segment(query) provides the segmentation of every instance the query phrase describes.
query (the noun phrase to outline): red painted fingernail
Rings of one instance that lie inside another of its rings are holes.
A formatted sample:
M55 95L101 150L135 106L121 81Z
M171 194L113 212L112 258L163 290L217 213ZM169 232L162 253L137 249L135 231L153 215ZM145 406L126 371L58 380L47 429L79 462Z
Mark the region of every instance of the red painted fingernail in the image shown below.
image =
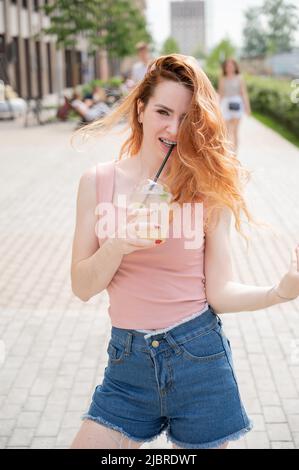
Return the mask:
M162 243L162 240L156 240L155 243L158 244Z

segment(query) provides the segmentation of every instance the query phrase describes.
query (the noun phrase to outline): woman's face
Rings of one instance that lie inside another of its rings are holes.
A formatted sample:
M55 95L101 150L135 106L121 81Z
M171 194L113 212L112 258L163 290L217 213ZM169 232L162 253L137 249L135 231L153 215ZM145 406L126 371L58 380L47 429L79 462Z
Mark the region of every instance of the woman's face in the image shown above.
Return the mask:
M234 63L230 60L228 60L226 64L226 73L229 74L234 74L235 72L235 68Z
M156 86L154 94L149 100L144 110L140 101L138 105L139 118L142 123L143 131L143 138L142 147L151 151L159 160L164 158L170 147L167 143L163 143L161 139L166 139L167 141L177 143L178 130L184 116L188 111L192 97L192 92L183 85L170 80L164 80Z

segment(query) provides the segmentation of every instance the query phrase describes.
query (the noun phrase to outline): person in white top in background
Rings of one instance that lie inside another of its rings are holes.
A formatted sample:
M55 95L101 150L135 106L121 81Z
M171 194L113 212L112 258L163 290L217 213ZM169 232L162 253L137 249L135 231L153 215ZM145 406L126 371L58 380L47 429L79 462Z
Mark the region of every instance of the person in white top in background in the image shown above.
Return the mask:
M147 43L143 42L140 42L136 44L136 49L138 57L139 60L133 65L131 78L135 84L142 80L144 77L147 70L147 68L151 59L149 52L149 48Z
M249 116L251 112L250 105L245 82L240 72L239 65L235 60L230 58L231 59L226 59L222 65L222 75L219 80L218 89L220 100L220 104L223 116L225 120L230 140L231 140L233 151L237 154L238 148L238 132L240 121L245 112Z

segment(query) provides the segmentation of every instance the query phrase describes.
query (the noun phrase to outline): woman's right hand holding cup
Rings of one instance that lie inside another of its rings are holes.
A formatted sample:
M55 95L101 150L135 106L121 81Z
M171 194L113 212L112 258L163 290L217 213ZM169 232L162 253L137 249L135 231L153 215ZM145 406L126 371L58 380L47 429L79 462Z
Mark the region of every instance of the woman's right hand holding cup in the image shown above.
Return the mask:
M165 240L160 240L145 238L141 238L137 233L149 233L152 231L157 231L158 225L150 220L151 219L150 214L154 211L144 207L132 210L128 209L128 216L125 224L122 225L119 229L109 240L113 240L114 245L121 255L125 255L137 251L144 249L152 248L160 244L165 242Z

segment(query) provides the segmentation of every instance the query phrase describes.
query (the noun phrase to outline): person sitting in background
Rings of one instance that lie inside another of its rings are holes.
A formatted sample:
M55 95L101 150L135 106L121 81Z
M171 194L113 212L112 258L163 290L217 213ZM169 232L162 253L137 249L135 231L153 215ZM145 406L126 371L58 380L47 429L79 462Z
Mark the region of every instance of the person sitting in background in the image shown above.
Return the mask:
M93 102L94 104L100 102L106 102L107 98L105 90L101 86L97 85L94 85L92 89L92 96Z
M98 85L94 85L91 91L85 93L83 99L84 103L88 105L90 108L94 104L100 101L106 102L107 98L106 95L105 90Z
M6 84L0 79L0 118L7 119L13 119L18 116L26 114L27 106L26 101L22 98L20 98L10 85Z
M96 85L93 90L92 99L82 100L80 95L78 92L74 92L72 99L70 100L70 104L73 110L74 110L83 118L83 122L91 122L104 116L109 113L110 109L108 105L105 102L105 91Z

